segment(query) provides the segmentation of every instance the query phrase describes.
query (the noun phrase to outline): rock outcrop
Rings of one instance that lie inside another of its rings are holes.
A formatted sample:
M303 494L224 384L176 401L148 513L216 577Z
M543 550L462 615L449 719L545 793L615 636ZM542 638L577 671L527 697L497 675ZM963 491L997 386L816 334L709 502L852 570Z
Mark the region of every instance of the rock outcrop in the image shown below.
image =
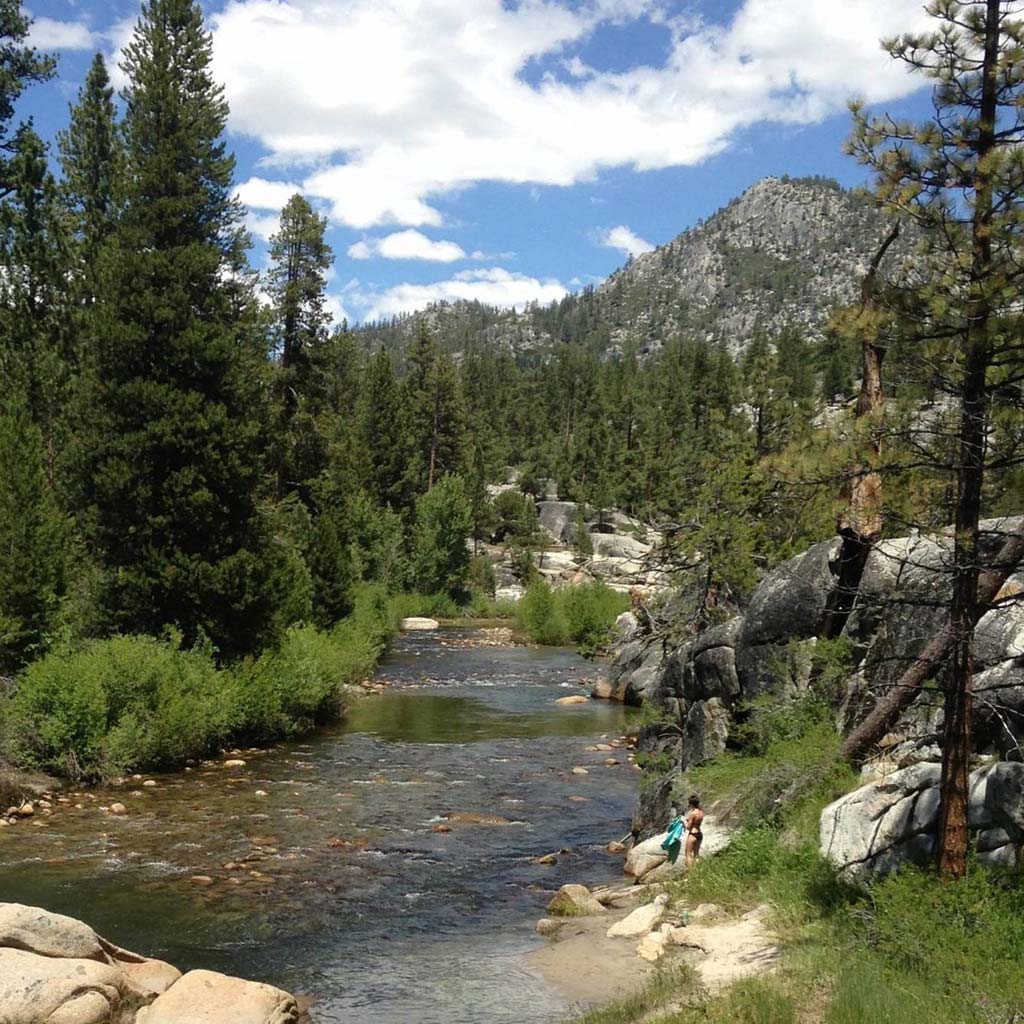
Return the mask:
M88 924L32 906L4 902L0 907L0 1021L11 1024L177 1024L295 1024L299 1018L298 1006L292 996L276 988L205 971L192 971L184 975L170 964L128 952L100 937Z
M887 873L906 861L924 864L934 862L939 794L940 764L932 762L918 764L894 772L864 786L826 807L820 818L820 851L848 877L856 878L873 873ZM971 773L969 823L979 861L992 865L1020 867L1024 853L1024 764L1017 762L997 762L982 767Z
M653 707L661 712L660 721L645 725L640 734L639 754L665 755L685 771L725 750L738 717L758 698L792 699L808 691L817 638L836 599L841 541L835 536L777 567L759 584L744 615L710 629L693 640L672 649L658 637L631 637L619 648L605 680L596 685L594 695ZM933 536L915 535L881 542L869 555L854 606L841 633L849 642L853 663L837 697L837 724L847 729L860 720L868 708L893 685L941 624L949 591L952 536L947 530ZM975 740L978 751L1001 757L1018 757L1024 744L1024 601L1007 600L984 616L977 629L975 690L977 697ZM910 709L887 739L890 757L904 764L921 759L920 748L933 744L941 728L941 708L923 701ZM1021 519L990 520L983 525L983 545L991 555ZM633 823L642 833L662 825L665 799L647 801L654 816L642 815ZM1024 593L1024 571L1007 583L1007 595Z

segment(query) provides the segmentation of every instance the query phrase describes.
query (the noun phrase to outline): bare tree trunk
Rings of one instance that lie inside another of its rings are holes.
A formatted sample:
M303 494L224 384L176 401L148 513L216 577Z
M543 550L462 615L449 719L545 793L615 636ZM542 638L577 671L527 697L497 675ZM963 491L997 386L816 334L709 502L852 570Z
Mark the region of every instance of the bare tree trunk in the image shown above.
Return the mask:
M954 578L950 617L955 644L946 694L937 858L940 875L954 880L966 874L968 847L968 797L973 701L972 687L974 631L978 620L979 524L985 463L987 376L992 354L989 333L992 250L993 188L988 160L995 146L1001 0L987 0L974 211L972 221L972 248L971 299L968 305L965 330L965 366L961 406L960 455L954 547Z
M851 475L846 491L848 505L838 524L839 532L843 539L839 562L838 582L819 634L826 638L835 638L842 632L853 606L870 550L882 533L881 500L881 478L879 473L862 466ZM864 419L883 407L884 401L882 370L885 351L872 332L862 337L862 381L855 414L857 419ZM883 258L900 234L900 222L896 221L874 256L861 284L859 314L863 315L872 303L879 269ZM877 433L870 443L875 456L881 453L881 442Z

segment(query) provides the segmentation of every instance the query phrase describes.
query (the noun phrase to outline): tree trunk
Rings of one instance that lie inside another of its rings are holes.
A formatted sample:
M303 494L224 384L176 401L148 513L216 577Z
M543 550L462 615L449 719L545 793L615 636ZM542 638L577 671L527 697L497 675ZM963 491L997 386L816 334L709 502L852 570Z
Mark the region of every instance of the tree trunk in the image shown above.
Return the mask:
M841 634L854 604L868 556L873 545L882 534L881 499L881 478L879 472L862 467L851 475L847 493L848 505L838 524L839 533L843 539L840 555L837 585L828 606L819 635L832 639ZM883 407L884 401L882 370L885 348L877 343L877 337L866 333L862 340L862 381L855 414L857 419L864 419ZM861 284L859 313L863 315L873 302L878 271L884 256L900 235L900 222L896 221L874 256ZM881 451L880 437L877 432L870 445L876 457Z
M987 0L987 4L972 235L971 293L965 325L965 366L961 405L960 450L954 548L954 581L949 617L955 643L946 694L937 855L940 874L948 879L961 879L966 873L968 849L968 797L973 699L972 689L974 629L978 619L979 525L985 462L987 377L992 354L989 335L992 250L993 186L988 160L995 146L1001 0Z

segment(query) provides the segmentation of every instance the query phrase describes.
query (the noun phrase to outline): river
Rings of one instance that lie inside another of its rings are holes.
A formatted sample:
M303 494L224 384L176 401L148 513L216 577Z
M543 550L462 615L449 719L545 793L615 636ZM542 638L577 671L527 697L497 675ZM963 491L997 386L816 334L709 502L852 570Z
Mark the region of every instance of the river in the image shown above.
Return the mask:
M621 736L630 712L606 702L559 708L553 701L584 686L600 670L569 651L492 645L476 630L400 636L377 674L386 692L355 703L344 723L306 739L263 752L243 751L244 769L206 763L182 774L131 779L115 789L76 796L83 805L0 832L0 900L34 904L84 919L115 943L189 968L204 967L268 982L313 998L312 1020L350 1024L549 1024L570 1011L567 999L532 970L526 957L543 942L532 930L553 890L568 880L595 883L619 877L621 864L600 847L627 832L639 776L621 749L599 751ZM434 831L448 813L490 815L512 822L504 825L450 824L451 832ZM532 858L565 848L557 866L538 866ZM129 814L117 818L99 809L113 801L124 802Z

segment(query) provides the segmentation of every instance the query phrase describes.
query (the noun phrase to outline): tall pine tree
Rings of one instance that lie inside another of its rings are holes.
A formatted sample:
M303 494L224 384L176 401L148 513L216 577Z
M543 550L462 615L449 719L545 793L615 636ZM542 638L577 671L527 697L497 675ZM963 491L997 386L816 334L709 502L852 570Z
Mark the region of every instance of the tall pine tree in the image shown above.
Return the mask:
M258 417L263 404L264 362L244 256L246 242L239 203L233 198L233 161L222 138L229 109L211 74L212 47L199 4L190 0L149 0L144 6L122 66L130 82L124 94L127 171L123 210L104 269L100 301L102 318L91 429L83 442L82 487L93 512L95 550L107 577L104 598L110 627L154 633L170 622L180 625L189 639L206 632L226 655L255 650L271 633L276 600L268 539L256 503L263 467L264 426Z

